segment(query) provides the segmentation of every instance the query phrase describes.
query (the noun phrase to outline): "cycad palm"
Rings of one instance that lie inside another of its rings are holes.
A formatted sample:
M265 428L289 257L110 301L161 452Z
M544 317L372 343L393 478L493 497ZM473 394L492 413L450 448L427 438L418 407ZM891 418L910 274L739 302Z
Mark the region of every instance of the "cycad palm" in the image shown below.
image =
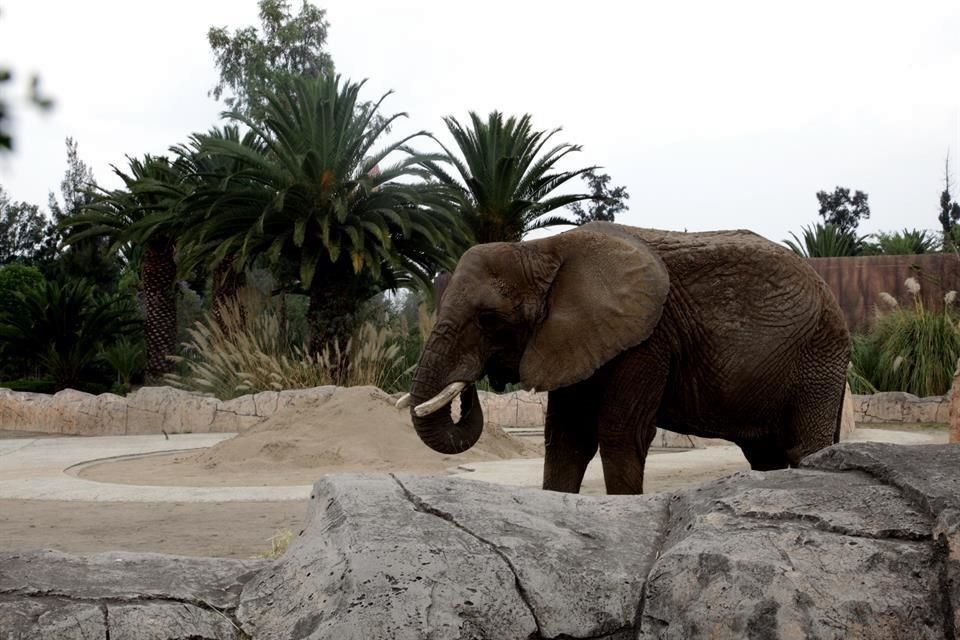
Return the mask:
M253 182L244 174L247 164L227 155L208 151L208 147L217 146L214 141L225 141L262 153L263 147L255 132L249 131L242 135L236 125L212 128L207 134L193 134L187 143L172 148L185 172L190 183L189 193L183 203L184 212L194 221L190 231L180 237L179 260L181 271L189 271L201 264L209 269L212 277L212 311L219 319L221 308L236 298L242 279L236 255L240 251L244 235L249 229L249 221L242 216L231 217L227 215L218 217L215 224L210 224L208 215L217 212L224 193L229 193L235 201L240 193L266 188Z
M111 239L110 250L126 254L129 261L139 261L140 291L145 311L145 337L147 356L146 374L150 379L157 379L170 370L172 363L168 357L174 353L176 342L176 300L174 287L177 273L175 250L178 237L186 224L180 205L186 189L181 168L164 158L146 155L143 159L129 158L129 174L114 167L114 171L124 184L123 188L110 191L101 190L83 212L64 223L73 230L67 243L91 237L107 237Z
M459 209L476 242L519 241L528 231L557 225L571 225L576 223L561 216L548 214L571 203L590 198L587 194L550 196L561 185L595 167L569 171L555 171L556 164L568 154L581 150L580 146L563 143L547 148L547 144L561 130L533 131L530 116L504 118L500 112L493 111L484 122L474 111L470 113L471 127L465 127L453 117L443 119L460 152L459 157L440 143L446 153L446 160L454 166L459 179L452 176L436 162L425 163L440 182L453 188L460 196Z
M364 108L357 100L362 83L341 82L339 76L316 79L297 78L281 84L273 95L266 96L265 116L256 122L236 112L227 115L253 130L260 146L207 136L201 141L204 153L226 157L241 167L207 212L200 239L231 234L234 240L219 247L219 254L236 251L241 264L247 264L262 255L295 265L299 287L309 293L312 347L318 349L332 339L343 341L350 333L355 312L362 300L381 290L415 282L426 285L434 272L464 242L450 203L449 191L440 185L427 183L423 164L440 158L415 153L406 143L426 133L417 133L375 150L389 126L404 114L381 118L376 114L384 98Z
M810 258L827 257L845 257L859 255L864 239L857 237L854 233L844 231L835 225L818 223L809 227L802 227L802 240L795 233L791 232L792 239L787 239L783 241L790 249L799 255Z

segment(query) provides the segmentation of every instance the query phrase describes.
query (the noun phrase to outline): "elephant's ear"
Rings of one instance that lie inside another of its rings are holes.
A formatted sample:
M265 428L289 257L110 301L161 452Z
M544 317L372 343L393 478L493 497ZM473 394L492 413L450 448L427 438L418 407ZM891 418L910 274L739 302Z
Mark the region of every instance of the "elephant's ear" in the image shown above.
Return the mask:
M670 285L668 271L659 256L647 245L614 225L597 229L579 229L549 238L525 243L558 258L560 263L550 287L543 319L535 328L521 359L519 371L521 383L528 389L551 390L582 381L622 351L641 343L652 334L660 318Z

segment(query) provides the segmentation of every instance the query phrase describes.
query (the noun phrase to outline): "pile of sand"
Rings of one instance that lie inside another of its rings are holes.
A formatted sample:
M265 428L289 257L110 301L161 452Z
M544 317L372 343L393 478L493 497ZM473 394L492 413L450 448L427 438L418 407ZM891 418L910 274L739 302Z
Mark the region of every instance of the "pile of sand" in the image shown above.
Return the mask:
M205 450L99 464L82 470L79 475L92 480L152 485L237 486L310 484L327 472L406 472L438 474L462 464L471 462L543 456L542 447L511 436L496 426L488 425L477 444L467 452L455 456L438 454L421 442L412 425L408 410L397 410L388 394L374 387L337 388L332 395L311 406L285 409L244 433Z

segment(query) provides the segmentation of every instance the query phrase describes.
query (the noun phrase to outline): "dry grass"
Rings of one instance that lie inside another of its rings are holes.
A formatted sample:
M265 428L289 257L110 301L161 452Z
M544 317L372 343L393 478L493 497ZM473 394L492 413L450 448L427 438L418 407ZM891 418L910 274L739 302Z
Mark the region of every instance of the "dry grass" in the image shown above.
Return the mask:
M854 375L879 391L905 391L920 396L942 395L949 391L960 352L960 329L954 305L956 294L949 291L945 296L944 310L938 312L932 311L923 305L920 295L920 284L911 277L905 284L913 300L906 304L889 303L889 296L883 297L890 309L879 314L873 327L867 335L858 337L854 342L852 353Z
M368 322L344 345L334 344L324 348L320 353L310 353L306 346L290 344L278 309L271 302L253 300L235 301L223 307L220 322L210 313L188 330L189 340L183 344L183 355L174 357L181 372L167 376L167 381L177 387L207 393L224 400L261 391L306 388L331 384L341 386L371 385L386 389L403 371L401 353L397 332L386 326L379 327Z
M263 558L273 560L280 558L287 550L294 537L293 531L286 529L277 533L269 538L268 542L271 546L270 550L260 555Z

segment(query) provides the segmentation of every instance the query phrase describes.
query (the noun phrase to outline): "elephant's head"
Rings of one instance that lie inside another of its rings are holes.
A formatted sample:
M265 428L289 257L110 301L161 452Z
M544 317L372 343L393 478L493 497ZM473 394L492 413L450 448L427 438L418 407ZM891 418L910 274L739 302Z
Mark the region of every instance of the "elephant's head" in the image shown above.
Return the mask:
M418 364L409 398L414 425L421 439L434 450L448 454L461 453L474 445L482 433L483 419L474 383L486 375L494 389L502 390L506 383L518 382L527 389L550 390L582 381L621 351L641 343L652 333L660 317L669 288L669 278L663 262L646 244L615 225L594 224L550 238L518 243L494 243L475 246L463 255L444 293L437 320ZM461 419L453 423L449 403L459 392L461 399Z

